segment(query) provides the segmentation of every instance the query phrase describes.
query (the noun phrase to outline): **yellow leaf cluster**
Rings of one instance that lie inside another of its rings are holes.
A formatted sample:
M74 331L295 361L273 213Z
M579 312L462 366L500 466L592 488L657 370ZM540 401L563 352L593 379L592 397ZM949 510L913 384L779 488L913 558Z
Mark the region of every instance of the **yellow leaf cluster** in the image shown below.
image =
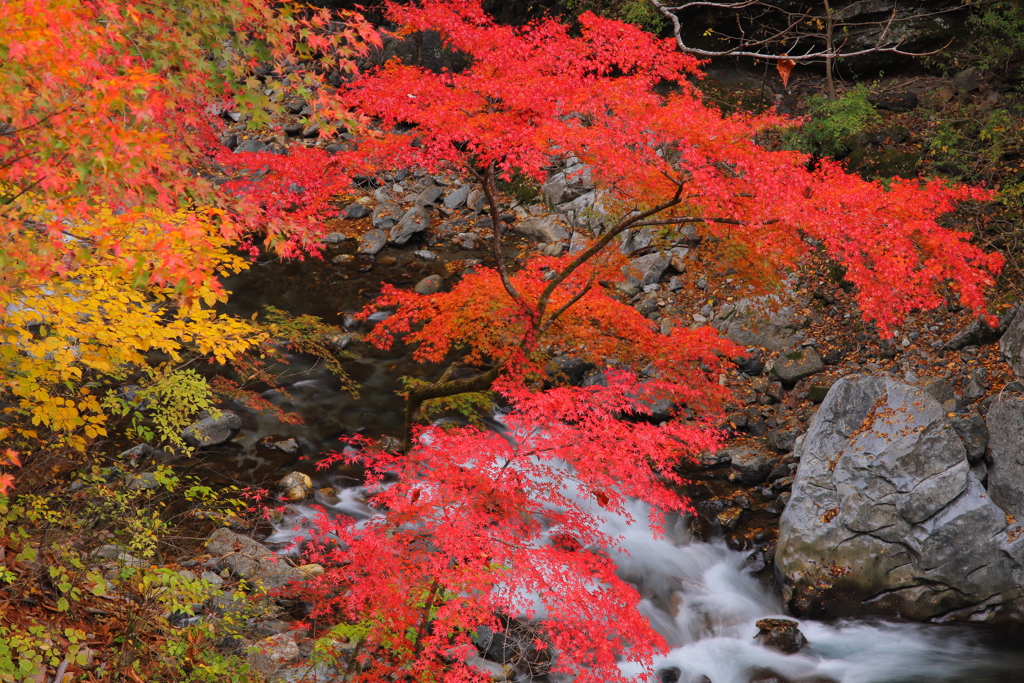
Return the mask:
M178 287L156 285L142 281L118 264L91 262L71 269L62 277L22 281L17 288L0 292L0 425L6 424L25 441L55 437L57 441L82 451L91 439L106 435L109 416L102 400L106 390L129 377L154 378L198 355L211 357L222 363L260 343L264 335L249 322L217 313L213 307L227 298L213 278L187 288L184 296ZM220 238L216 226L206 222L203 242L216 245L214 274L232 274L247 267L243 260L228 252L228 243ZM134 227L140 231L178 217L159 215ZM196 226L195 214L179 218Z

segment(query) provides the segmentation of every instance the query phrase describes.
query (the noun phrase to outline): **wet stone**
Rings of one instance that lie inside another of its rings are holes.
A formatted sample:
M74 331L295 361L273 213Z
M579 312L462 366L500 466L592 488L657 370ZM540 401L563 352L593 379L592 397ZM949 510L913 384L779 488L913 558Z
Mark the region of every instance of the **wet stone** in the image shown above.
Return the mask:
M755 623L760 630L756 637L757 641L765 647L789 654L797 652L807 643L806 637L799 631L797 622L783 619L762 619Z
M363 236L358 249L359 253L371 255L375 255L385 247L387 242L387 235L383 230L375 229L368 232Z
M420 280L413 288L416 293L423 295L429 295L440 291L443 283L442 279L439 275L434 274Z

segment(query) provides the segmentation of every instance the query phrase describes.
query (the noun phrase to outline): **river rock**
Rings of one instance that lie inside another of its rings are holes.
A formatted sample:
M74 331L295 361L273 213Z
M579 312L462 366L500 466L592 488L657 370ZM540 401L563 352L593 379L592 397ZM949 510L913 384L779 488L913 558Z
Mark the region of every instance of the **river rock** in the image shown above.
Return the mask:
M244 141L234 149L234 153L238 154L245 153L256 153L269 151L269 146L265 143L256 139L250 139Z
M589 173L577 166L575 173L568 171L555 174L541 187L541 191L546 200L552 205L556 205L569 202L588 192L591 188L588 183Z
M413 291L422 295L429 295L440 291L443 283L442 278L438 274L433 274L422 279L414 286Z
M630 229L623 232L621 236L621 244L620 249L622 253L627 255L648 247L653 244L654 238L654 230L648 226L637 230Z
M397 204L388 202L379 205L375 208L372 214L372 225L374 229L383 230L389 230L398 224L404 214L404 210Z
M467 196L466 201L466 205L473 213L478 214L482 212L486 197L485 193L479 189L472 189Z
M768 454L754 449L746 448L731 448L720 451L720 455L725 455L729 457L731 470L729 476L730 481L748 486L755 486L764 482L771 471L775 458L770 458Z
M371 214L371 211L367 207L357 203L352 203L345 207L342 212L343 217L347 219L361 219Z
M986 452L989 438L989 433L983 417L977 414L972 414L967 416L958 416L950 419L951 425L963 442L967 453L968 461L974 463L981 461L984 457Z
M258 642L250 648L247 659L253 669L267 676L272 676L299 659L301 655L295 633L288 632L266 638Z
M570 238L570 233L559 221L555 215L544 216L527 218L512 226L512 230L519 234L543 243L556 243Z
M459 208L466 204L467 198L472 190L472 186L468 184L464 184L449 194L443 201L443 206L447 209L451 211Z
M768 618L755 622L760 631L755 637L757 641L765 647L789 654L797 652L807 643L807 639L799 630L799 624L794 621L783 619Z
M387 234L383 230L375 229L367 232L362 238L357 251L362 254L374 255L380 252L387 244Z
M775 352L800 345L804 338L797 330L803 322L791 306L781 306L778 297L747 298L722 306L711 325L723 335L741 346L759 347Z
M815 349L809 347L797 349L783 353L773 366L773 373L784 383L791 386L802 379L824 371L826 366Z
M224 527L213 532L207 540L206 549L221 564L227 567L234 575L259 584L268 590L280 588L293 581L304 578L300 572L283 561L278 561L277 555L253 539L233 532Z
M925 392L887 376L851 376L837 382L825 398L798 447L799 466L790 501L781 516L775 568L789 607L793 614L835 617L876 615L918 620L994 620L1021 616L1021 586L1024 541L1009 533L1006 515L969 469L966 450L941 405Z
M662 276L669 265L669 259L661 253L653 253L630 260L630 266L639 273L641 287L645 287L659 282Z
M295 502L304 500L312 495L313 489L313 483L309 476L303 473L295 471L290 473L279 482L277 486L282 492L282 497L287 500Z
M413 235L422 232L428 228L430 224L430 218L426 210L419 206L415 206L406 211L397 224L389 231L388 236L389 242L398 245L403 245L409 241Z
M181 435L184 441L189 445L196 448L203 448L221 444L227 442L241 427L241 420L238 415L230 411L222 411L218 418L207 417L193 424L184 430Z
M444 191L443 187L437 185L433 185L426 188L419 193L414 200L414 204L421 207L425 206L432 205L443 195Z

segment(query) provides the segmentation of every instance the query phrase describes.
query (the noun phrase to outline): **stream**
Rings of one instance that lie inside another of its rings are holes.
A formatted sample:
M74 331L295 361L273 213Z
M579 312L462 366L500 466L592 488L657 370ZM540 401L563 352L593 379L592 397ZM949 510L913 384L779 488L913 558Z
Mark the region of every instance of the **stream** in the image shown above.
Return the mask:
M979 627L855 620L828 623L796 619L808 643L799 653L788 655L760 646L754 639L760 618L787 616L770 580L755 577L744 565L750 552L730 549L720 537L703 541L693 536L689 518L668 519L665 536L658 537L644 524L648 514L638 501L629 512L637 522L627 527L625 519L596 508L607 532L620 536L628 554L618 555L619 576L635 585L644 599L640 608L673 649L655 663L656 680L665 683L782 683L788 681L855 683L1018 683L1024 679L1024 654L1017 643L1019 634ZM332 488L334 493L319 491L314 504L292 504L283 518L276 520L268 542L287 544L301 533L302 521L322 511L364 519L375 512L363 504L358 472L335 469L319 473L314 466L316 454L341 448L339 437L357 433L373 438L400 432L403 403L395 394L399 377L433 370L414 363L406 347L385 354L359 344L358 358L344 365L361 386L358 400L340 390L338 382L308 358L291 355L285 383L292 399L280 405L303 416L303 425L285 425L269 417L239 410L244 427L232 443L206 453L202 462L210 478L266 485L297 469L311 475L316 489ZM317 314L327 323L343 325L346 315L358 311L379 291L373 283L384 281L409 284L430 273L444 271L440 261L410 269L411 253L390 249L380 254L398 257L391 268L358 258L339 265L323 261L262 263L225 283L234 296L224 311L247 317L267 304L298 314ZM273 444L293 438L300 449L288 453ZM351 323L349 329L365 331L371 323ZM623 666L624 674L640 673Z

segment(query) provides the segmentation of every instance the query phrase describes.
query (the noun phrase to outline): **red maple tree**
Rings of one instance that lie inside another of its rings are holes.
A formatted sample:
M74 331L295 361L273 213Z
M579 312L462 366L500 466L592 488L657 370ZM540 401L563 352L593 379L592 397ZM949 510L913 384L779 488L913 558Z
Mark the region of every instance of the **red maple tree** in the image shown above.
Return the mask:
M351 671L358 680L468 680L484 676L464 664L475 628L535 629L536 641L526 664L570 672L582 680L621 680L617 657L648 664L664 644L635 610L639 596L613 573L619 538L602 528L601 514L624 514L628 496L650 504L655 528L662 513L686 507L669 487L678 481L672 464L718 443L713 425L725 394L717 378L736 348L709 329L676 329L666 336L633 309L608 296L604 285L622 278L623 256L607 247L628 228L696 225L705 242L747 278L768 288L815 248L844 264L864 315L886 332L911 310L934 307L944 300L940 288L950 282L965 304L979 311L1000 259L971 245L967 235L940 228L935 218L981 192L935 182L868 183L826 162L809 171L805 155L768 151L756 142L761 131L789 123L774 114L726 116L704 103L690 80L700 77L697 62L634 27L584 14L578 36L552 20L516 27L496 25L473 0L425 0L389 7L390 16L408 31L434 30L470 60L462 71L436 73L396 62L352 83L342 99L355 109L378 119L384 132L360 142L365 164L467 169L487 192L495 268L479 267L448 291L426 297L388 286L373 307L395 312L378 325L369 339L386 348L399 337L417 344L416 359L438 362L458 357L437 381L410 384L406 447L397 455L370 448L334 458L365 464L370 502L387 514L360 522L320 520L321 539L307 550L328 569L313 585L318 594L316 615L343 621L336 634L357 644ZM600 195L601 226L578 230L576 254L529 259L516 270L504 255L497 180L522 176L543 182L553 158L581 161ZM416 409L496 391L510 407L501 434L470 427L415 427ZM605 369L604 381L585 388L549 387L549 359L564 353ZM651 405L664 398L678 406L673 418L652 425ZM551 646L556 654L547 665L536 659Z

